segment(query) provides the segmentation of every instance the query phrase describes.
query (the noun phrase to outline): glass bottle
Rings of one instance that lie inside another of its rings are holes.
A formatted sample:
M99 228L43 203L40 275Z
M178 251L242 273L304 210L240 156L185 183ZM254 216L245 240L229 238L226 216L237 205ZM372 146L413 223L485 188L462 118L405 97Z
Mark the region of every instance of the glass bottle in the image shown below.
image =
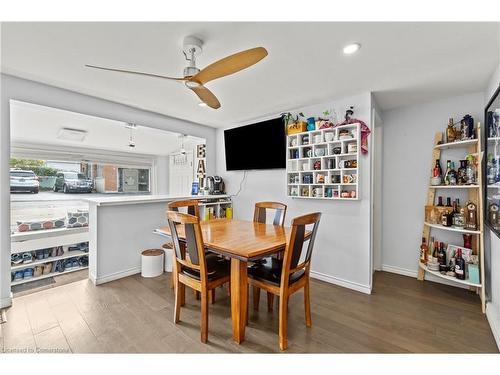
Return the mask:
M427 262L427 260L428 246L427 246L425 237L422 237L422 242L420 248L420 262L424 264L428 263Z
M454 162L451 162L451 169L450 176L449 185L457 185L457 172L455 169L455 167Z
M437 206L443 206L443 198L442 196L438 196L438 201Z
M472 235L470 234L463 234L463 243L464 243L463 247L469 249L473 248L472 247Z
M467 205L467 214L466 219L465 228L471 230L477 230L477 210L476 205L472 202L468 202Z
M456 227L463 228L465 224L465 210L462 206L462 208L460 208L458 213L455 216L454 220L454 224Z
M440 164L440 160L438 159L436 159L435 168L434 166L433 173L433 177L438 177L442 178L442 170Z
M458 170L458 175L457 179L458 185L461 185L466 184L467 180L466 170L467 164L467 160L460 160L460 166Z
M462 250L458 247L455 262L455 267L454 271L457 279L464 280L465 280L465 261L462 257Z
M440 242L439 250L438 255L438 260L440 272L446 272L447 268L446 261L446 252L444 249L444 243L442 242Z
M451 161L449 160L447 160L446 173L445 171L444 184L447 185L451 185L450 181L451 175Z
M447 199L446 207L452 207L451 200L450 196L449 198L448 196Z
M474 156L470 155L467 156L466 176L466 184L474 184L476 180L475 176L476 174L474 163Z
M455 142L456 138L456 132L453 121L453 118L450 118L449 121L446 131L447 141L448 143Z

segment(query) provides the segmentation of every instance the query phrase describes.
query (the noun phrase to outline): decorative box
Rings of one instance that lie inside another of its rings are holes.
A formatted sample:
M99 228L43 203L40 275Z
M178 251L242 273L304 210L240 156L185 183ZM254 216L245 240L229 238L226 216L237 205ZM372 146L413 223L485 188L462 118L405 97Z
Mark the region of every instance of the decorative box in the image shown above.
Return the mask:
M480 284L479 267L477 264L468 264L468 272L469 276L468 278L471 283Z
M293 134L304 132L307 130L307 122L303 121L300 121L290 124L287 125L287 133L288 135Z

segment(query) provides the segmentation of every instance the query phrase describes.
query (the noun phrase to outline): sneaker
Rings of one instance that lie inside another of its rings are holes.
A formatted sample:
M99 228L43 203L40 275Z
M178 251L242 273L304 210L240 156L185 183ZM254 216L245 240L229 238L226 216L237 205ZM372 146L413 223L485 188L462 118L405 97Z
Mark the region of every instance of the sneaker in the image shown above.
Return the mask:
M23 261L23 259L22 254L16 253L18 254L12 254L11 257L11 263L15 265L21 264Z
M26 252L22 254L23 264L31 263L33 261L33 257L31 253L30 252Z
M34 269L32 268L28 268L26 269L25 269L23 274L23 278L26 279L32 278L34 273Z
M35 256L37 260L42 260L44 257L44 250L36 250L35 252Z
M18 281L22 280L24 275L23 271L17 271L15 272L14 281Z
M79 259L79 263L81 267L85 267L88 266L88 257L84 256Z
M72 268L75 269L80 267L80 265L79 261L75 258L74 259L72 262Z
M57 256L61 256L64 255L64 251L62 246L58 246L57 249Z

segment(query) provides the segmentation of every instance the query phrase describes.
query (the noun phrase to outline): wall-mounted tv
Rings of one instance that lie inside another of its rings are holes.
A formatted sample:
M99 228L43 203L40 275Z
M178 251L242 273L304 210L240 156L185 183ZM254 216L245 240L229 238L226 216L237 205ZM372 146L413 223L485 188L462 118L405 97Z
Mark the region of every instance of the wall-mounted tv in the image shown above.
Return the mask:
M286 168L286 145L285 128L281 117L261 122L231 129L224 130L226 169L227 171L236 170L270 169Z

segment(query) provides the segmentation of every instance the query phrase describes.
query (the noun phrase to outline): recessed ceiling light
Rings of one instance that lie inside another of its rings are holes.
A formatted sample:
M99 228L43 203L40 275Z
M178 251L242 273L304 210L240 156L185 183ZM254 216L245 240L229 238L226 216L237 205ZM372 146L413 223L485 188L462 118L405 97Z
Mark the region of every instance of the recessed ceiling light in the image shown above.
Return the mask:
M207 107L208 105L204 102L200 102L197 104L201 107Z
M361 44L357 43L353 43L346 45L343 49L343 53L347 55L353 54L359 50L361 46Z

